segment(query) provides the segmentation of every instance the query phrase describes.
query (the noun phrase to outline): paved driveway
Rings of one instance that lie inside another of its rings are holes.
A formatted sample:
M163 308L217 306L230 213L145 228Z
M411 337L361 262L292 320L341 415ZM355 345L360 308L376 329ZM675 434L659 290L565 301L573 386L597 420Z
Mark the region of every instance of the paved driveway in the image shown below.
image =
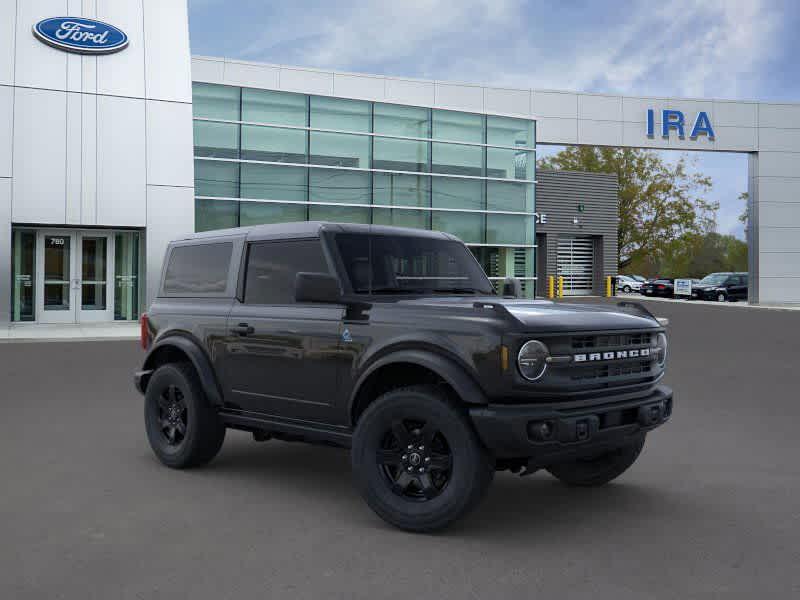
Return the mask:
M0 482L0 599L71 598L81 599L174 598L437 598L633 598L790 598L800 596L800 395L796 384L800 370L800 312L737 310L677 303L651 303L657 313L672 318L671 358L668 381L677 391L674 420L651 436L641 459L623 478L603 489L571 490L542 473L526 478L500 473L487 499L471 517L444 534L421 536L395 531L371 513L351 486L347 452L298 444L256 443L244 434L231 432L219 457L206 469L179 473L160 466L149 451L142 428L142 402L130 385L130 375L142 355L133 342L0 344Z

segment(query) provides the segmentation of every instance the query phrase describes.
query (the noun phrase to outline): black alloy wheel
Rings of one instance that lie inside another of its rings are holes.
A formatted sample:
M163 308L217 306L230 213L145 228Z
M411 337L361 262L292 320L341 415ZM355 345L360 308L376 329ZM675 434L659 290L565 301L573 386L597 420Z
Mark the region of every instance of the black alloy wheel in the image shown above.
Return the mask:
M146 432L151 448L161 462L172 468L187 468L202 465L213 459L221 448L225 435L225 425L220 421L216 408L211 405L205 395L193 367L187 363L168 363L157 368L147 383L144 411Z
M380 448L377 452L376 460L382 467L388 483L395 494L416 501L427 501L440 495L449 482L453 463L452 453L445 437L433 424L422 421L397 419L392 422L390 429L386 431Z
M187 409L184 399L184 394L176 385L170 385L160 393L158 401L159 415L161 430L166 439L168 445L173 446L179 445L185 438L187 430Z
M409 531L426 532L444 528L469 512L483 497L494 475L494 463L475 432L464 407L449 397L439 386L423 384L392 390L375 399L358 419L352 440L351 460L355 482L366 502L378 515L390 524Z

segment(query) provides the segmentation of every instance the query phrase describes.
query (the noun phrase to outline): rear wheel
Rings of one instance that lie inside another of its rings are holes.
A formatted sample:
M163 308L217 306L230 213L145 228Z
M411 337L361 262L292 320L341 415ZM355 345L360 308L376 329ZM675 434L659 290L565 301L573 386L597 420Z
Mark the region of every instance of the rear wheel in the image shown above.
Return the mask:
M551 474L561 481L569 485L587 487L604 485L624 473L637 459L644 445L646 435L643 435L633 443L605 453L589 458L552 465L546 468Z
M630 285L625 285L624 287L623 285L622 291L626 293L630 293L631 292L631 288Z
M727 297L725 293L721 292L720 291L717 295L717 301L719 302L723 302L727 301Z
M172 468L188 468L202 465L213 459L221 448L225 435L225 427L220 421L215 409L209 404L203 392L194 369L187 363L164 364L157 369L148 382L145 397L145 423L147 436L152 449L161 462Z
M387 522L402 529L419 532L441 529L463 516L481 500L493 477L494 467L462 410L452 404L436 386L419 385L388 392L371 404L360 418L353 436L352 464L355 481L362 495L371 508Z

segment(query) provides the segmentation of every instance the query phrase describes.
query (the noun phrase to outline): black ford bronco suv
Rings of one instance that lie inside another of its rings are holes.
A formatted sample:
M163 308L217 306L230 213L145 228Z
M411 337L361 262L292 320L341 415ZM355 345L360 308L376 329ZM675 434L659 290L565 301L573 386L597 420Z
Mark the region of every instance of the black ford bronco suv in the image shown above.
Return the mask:
M298 440L351 448L354 479L368 505L386 521L406 530L427 531L444 527L477 505L498 469L527 474L543 468L567 484L592 487L611 481L631 466L641 452L647 432L667 421L672 409L672 391L660 384L668 352L663 324L637 303L622 303L618 309L499 296L466 245L445 233L379 226L302 222L192 234L169 245L157 298L142 321L142 342L148 353L134 383L145 396L145 431L157 458L172 468L188 468L209 462L220 450L227 427L251 432L256 440ZM519 284L511 279L505 288L513 292Z

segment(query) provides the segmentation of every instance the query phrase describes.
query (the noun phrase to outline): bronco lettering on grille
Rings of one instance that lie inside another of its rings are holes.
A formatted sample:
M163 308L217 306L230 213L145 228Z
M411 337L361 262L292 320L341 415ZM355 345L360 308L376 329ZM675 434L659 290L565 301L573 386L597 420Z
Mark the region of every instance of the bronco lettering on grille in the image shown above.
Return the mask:
M613 360L617 360L631 358L649 357L651 353L650 348L641 348L639 349L621 350L598 353L585 353L573 355L573 362L591 362Z

